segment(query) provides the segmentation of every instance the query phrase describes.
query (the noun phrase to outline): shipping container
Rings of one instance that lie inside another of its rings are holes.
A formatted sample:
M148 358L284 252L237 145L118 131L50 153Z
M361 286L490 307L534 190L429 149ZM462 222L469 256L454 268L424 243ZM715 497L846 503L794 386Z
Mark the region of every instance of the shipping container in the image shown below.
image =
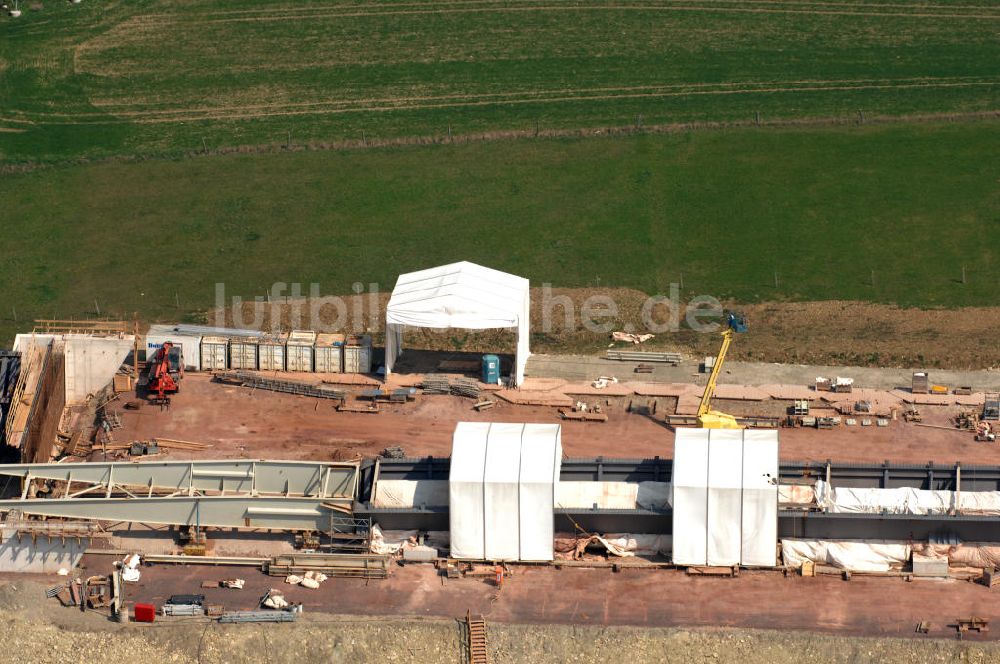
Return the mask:
M263 332L248 329L216 327L181 323L155 324L151 325L146 335L144 348L146 352L146 359L152 358L165 341L171 341L174 345L182 348L185 366L185 370L201 371L201 341L204 336L216 337L220 336L233 337L263 337Z
M312 331L304 331L298 330L290 333L286 346L286 370L290 372L313 372L313 365L314 346L316 339L316 333Z
M343 371L343 349L345 338L342 334L325 334L317 334L314 351L314 364L316 373L339 373Z
M228 360L229 338L220 336L207 336L202 338L201 345L201 369L207 371L224 370L228 368Z
M181 348L186 370L198 371L201 367L200 361L201 355L201 335L179 331L175 326L165 325L152 325L145 336L145 359L149 360L154 357L158 349L162 347L164 343L168 341Z
M372 355L372 341L370 336L365 335L363 336L351 336L346 340L344 348L344 357L343 364L345 373L371 373Z
M258 366L259 348L259 340L256 338L238 337L232 337L230 343L230 368L234 369L251 370L257 370Z
M259 368L260 371L285 371L285 357L286 345L288 336L286 332L278 335L266 337L260 340L258 352Z

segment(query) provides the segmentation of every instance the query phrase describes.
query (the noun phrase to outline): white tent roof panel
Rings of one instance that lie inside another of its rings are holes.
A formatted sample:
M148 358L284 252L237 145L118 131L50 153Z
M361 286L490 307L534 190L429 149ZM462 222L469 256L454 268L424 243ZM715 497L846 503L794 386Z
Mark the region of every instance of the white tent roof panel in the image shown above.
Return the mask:
M708 461L709 429L678 429L674 446L673 501L673 560L676 564L705 565L707 558L707 547Z
M485 532L485 557L489 560L518 560L520 548L519 478L521 461L521 439L524 424L495 423L490 425L487 447L484 477L484 511L487 516Z
M484 507L483 482L486 458L489 423L459 422L454 432L449 481L449 506L451 541L451 555L456 558L481 559L485 558L484 529Z
M739 565L741 552L741 518L743 447L741 430L719 430L710 432L708 451L708 464L707 565L726 566Z
M741 561L743 565L772 567L776 565L777 518L778 498L778 441L776 431L746 430L743 439L743 469Z
M540 515L552 515L555 505L555 495L559 482L562 455L561 440L561 426L557 424L527 424L524 429L521 439L519 489L520 531L520 560L545 561L553 559L554 523L552 518L541 518Z

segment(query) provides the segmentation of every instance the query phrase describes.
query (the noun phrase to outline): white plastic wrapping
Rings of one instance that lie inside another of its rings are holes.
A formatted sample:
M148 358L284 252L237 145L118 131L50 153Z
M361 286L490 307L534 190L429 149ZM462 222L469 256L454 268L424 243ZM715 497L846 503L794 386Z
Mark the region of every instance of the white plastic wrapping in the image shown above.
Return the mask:
M996 516L1000 515L1000 491L974 492L970 492L962 491L958 503L958 508L962 514L975 514Z
M804 561L808 560L818 564L823 564L851 571L864 572L886 572L907 562L911 555L911 545L905 542L881 540L864 541L848 540L819 540L781 539L784 565L799 569Z
M957 510L962 514L977 515L1000 515L1000 491L974 492L963 491L959 493L947 490L924 490L906 487L888 489L874 488L828 487L825 483L817 482L817 492L829 512L842 513L937 515L947 514Z
M443 507L449 505L449 482L445 480L387 480L379 479L375 485L375 491L372 501L372 506L376 508L409 508L425 506Z
M593 481L567 481L558 483L556 490L556 506L561 508L604 509L647 509L658 510L670 508L671 503L671 483L647 481L643 482Z

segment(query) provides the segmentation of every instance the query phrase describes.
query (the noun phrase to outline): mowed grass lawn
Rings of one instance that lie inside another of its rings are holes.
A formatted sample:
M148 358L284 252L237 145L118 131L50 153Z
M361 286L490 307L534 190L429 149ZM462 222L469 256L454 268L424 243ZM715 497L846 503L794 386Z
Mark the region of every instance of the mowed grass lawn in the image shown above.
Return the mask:
M224 282L230 295L259 296L276 281L320 283L324 294L349 293L352 282L377 283L390 290L400 272L466 259L561 286L617 285L661 293L683 274L686 295L707 294L746 301L843 298L895 302L906 305L996 305L1000 276L1000 161L982 156L1000 145L1000 122L963 125L942 124L801 130L747 129L620 138L548 139L361 150L239 155L48 168L0 179L5 231L0 280L4 285L4 332L13 330L11 306L21 318L92 315L96 298L103 314L137 311L146 318L172 319L213 304L215 283ZM967 284L960 283L962 265L967 267Z
M268 2L261 0L89 0L78 5L53 1L16 19L0 17L0 162L32 162L127 154L167 154L237 145L319 142L456 133L709 121L819 117L980 112L1000 107L1000 7L991 0L881 1L761 0L392 0Z

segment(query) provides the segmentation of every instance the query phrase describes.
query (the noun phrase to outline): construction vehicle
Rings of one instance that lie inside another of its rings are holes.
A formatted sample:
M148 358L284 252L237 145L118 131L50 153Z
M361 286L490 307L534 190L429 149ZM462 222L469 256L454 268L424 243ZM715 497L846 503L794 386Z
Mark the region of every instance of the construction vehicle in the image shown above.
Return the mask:
M711 400L715 391L718 377L724 364L727 352L736 333L747 332L747 323L743 316L733 313L728 313L726 329L722 333L722 343L701 399L697 413L698 426L702 428L725 429L738 429L743 428L737 421L735 417L718 411L711 410Z
M989 394L989 393L985 395L984 407L981 419L989 421L996 421L1000 420L1000 394Z
M179 381L183 374L183 365L181 348L176 346L171 342L167 340L156 352L152 359L147 362L147 367L144 375L137 385L137 394L140 389L144 389L149 400L155 403L169 403L168 395L179 392Z
M996 434L993 433L991 425L985 421L979 421L976 427L976 431L975 440L981 442L996 442Z

